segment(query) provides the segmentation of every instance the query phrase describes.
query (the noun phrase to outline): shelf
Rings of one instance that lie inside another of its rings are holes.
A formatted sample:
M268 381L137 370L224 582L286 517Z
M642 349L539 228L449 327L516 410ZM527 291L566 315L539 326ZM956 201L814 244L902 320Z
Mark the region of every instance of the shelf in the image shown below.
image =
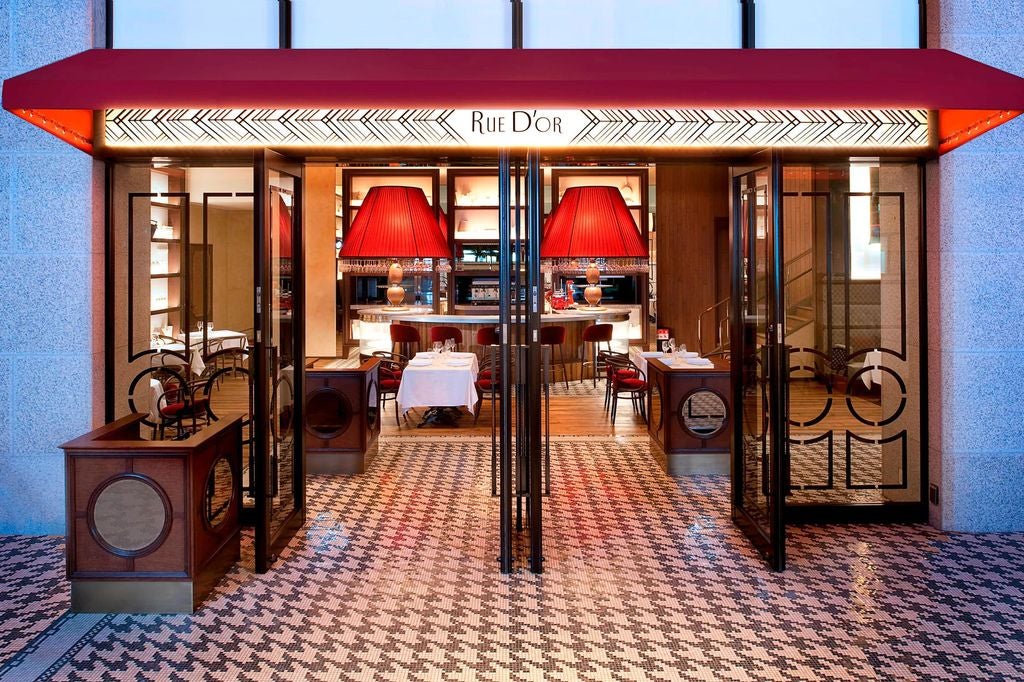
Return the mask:
M182 306L171 307L158 309L149 310L151 315L162 314L170 312L180 311Z
M180 271L175 273L151 273L150 277L153 279L167 278L176 277L180 277L181 275Z
M158 238L154 237L150 239L150 242L155 243L180 244L181 240L177 238Z
M155 199L151 199L150 202L151 206L172 209L179 209L183 208L183 205L179 203L175 204L159 201Z

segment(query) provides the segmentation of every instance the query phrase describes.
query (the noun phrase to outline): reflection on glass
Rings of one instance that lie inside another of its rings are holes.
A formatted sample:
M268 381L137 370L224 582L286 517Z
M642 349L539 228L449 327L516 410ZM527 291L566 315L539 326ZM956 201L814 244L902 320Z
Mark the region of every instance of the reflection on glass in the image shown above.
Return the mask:
M208 476L205 495L205 509L206 519L211 527L215 528L226 520L234 494L234 479L230 463L223 457L219 457L211 469Z

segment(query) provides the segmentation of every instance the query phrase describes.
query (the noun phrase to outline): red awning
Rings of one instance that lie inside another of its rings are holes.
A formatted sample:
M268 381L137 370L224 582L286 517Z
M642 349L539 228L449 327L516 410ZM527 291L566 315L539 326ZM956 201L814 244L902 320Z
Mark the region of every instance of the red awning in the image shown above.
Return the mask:
M92 151L94 112L115 108L373 108L595 108L924 109L938 112L940 151L947 151L1024 111L1024 79L946 50L293 50L90 50L5 81L3 107L86 151Z

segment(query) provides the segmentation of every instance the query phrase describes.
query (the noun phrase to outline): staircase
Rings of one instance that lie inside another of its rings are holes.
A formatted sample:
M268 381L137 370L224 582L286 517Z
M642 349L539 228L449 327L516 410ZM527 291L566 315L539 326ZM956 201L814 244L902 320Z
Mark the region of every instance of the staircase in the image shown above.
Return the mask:
M786 262L784 266L785 312L785 338L790 341L796 334L814 323L816 319L813 249L807 249ZM730 298L726 298L705 309L697 318L698 352L703 356L716 353L728 353L729 347Z

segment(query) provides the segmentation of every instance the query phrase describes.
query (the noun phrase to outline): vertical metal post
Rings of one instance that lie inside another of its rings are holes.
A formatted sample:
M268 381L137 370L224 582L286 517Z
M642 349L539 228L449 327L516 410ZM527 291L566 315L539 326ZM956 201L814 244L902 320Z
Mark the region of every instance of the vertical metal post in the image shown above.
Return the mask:
M279 10L279 48L283 48L287 49L292 47L292 11L291 0L278 0Z
M528 458L528 494L530 534L530 568L533 573L543 573L542 520L542 498L541 381L541 356L542 348L539 337L543 304L543 287L540 268L540 239L542 200L542 180L538 152L532 151L527 154L527 237L526 242L527 316L528 372L526 378L525 420Z
M755 22L755 0L740 0L741 6L741 48L754 48L756 45Z
M109 159L104 162L104 287L104 420L108 423L114 420L115 382L115 268L114 199L115 163ZM130 242L133 236L129 232L128 238ZM132 205L129 201L129 214ZM133 349L128 348L129 356ZM129 286L133 285L129 279Z
M524 9L522 0L511 0L512 8L512 49L519 49L523 48L523 13Z
M500 361L499 381L501 421L499 454L500 530L500 572L511 573L513 565L511 500L512 492L512 415L511 386L514 379L511 374L510 360L511 304L509 296L512 284L511 279L510 190L510 155L508 149L502 149L499 154L499 285L501 294L499 298L499 327Z

